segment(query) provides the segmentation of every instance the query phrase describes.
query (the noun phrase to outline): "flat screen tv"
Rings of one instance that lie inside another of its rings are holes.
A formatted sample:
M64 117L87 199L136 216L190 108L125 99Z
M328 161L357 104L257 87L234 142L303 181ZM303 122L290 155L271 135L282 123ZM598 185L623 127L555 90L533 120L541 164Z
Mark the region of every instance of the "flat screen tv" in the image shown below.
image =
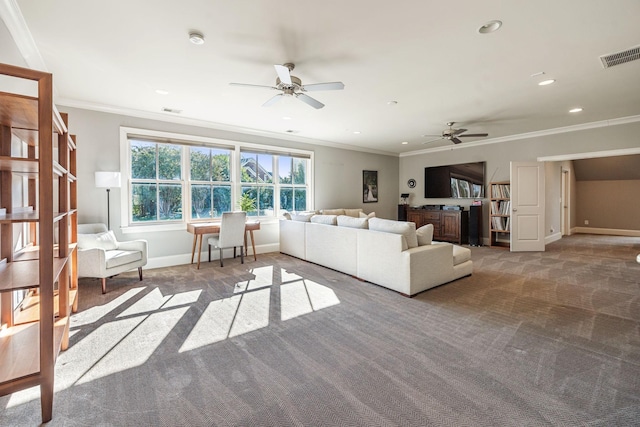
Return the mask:
M474 163L468 163L442 166L428 167L425 168L425 198L484 198L484 182L485 162L476 162Z

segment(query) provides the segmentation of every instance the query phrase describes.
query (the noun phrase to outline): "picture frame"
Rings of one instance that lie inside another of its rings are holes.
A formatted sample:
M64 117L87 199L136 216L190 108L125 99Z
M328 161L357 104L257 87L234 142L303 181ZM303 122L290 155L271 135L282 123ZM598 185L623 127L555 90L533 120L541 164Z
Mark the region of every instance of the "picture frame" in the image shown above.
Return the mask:
M378 171L373 171L363 170L363 203L374 203L378 202Z

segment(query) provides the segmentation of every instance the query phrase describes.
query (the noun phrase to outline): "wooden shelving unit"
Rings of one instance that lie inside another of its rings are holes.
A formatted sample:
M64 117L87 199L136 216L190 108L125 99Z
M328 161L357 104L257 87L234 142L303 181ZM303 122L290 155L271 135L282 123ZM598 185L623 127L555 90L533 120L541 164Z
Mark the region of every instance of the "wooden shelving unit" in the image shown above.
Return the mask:
M490 247L510 247L511 220L510 191L510 182L507 181L503 182L491 182L489 187L490 191L490 212L489 219L490 241Z
M67 115L58 113L53 103L51 74L0 63L0 74L10 87L25 87L17 83L21 80L29 80L37 83L37 96L16 93L0 92L0 206L8 211L0 220L0 396L35 386L40 386L42 422L52 420L53 404L54 365L59 351L67 348L69 343L69 321L71 313L77 309L77 205L75 137L69 135ZM12 192L16 187L25 189L27 195L21 205L16 206ZM17 252L14 248L14 228L19 230L24 248ZM25 211L24 206L30 206L34 209Z

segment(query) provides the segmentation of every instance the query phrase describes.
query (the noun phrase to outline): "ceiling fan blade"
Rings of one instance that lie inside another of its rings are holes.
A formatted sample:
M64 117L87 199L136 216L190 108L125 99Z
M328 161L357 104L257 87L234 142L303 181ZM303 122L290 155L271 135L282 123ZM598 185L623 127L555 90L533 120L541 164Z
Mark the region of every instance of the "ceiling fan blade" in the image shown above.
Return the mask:
M292 84L290 72L288 67L286 67L283 65L274 65L276 71L279 78L281 82L285 84L290 85Z
M454 144L458 144L462 142L463 141L454 136L453 135L450 139Z
M300 100L313 107L314 108L319 109L325 107L323 106L325 105L320 102L309 96L302 93L295 93L295 96Z
M467 129L452 129L451 135L454 136L456 136L467 131Z
M340 90L344 89L344 84L341 82L328 82L326 83L321 83L306 85L303 86L303 90L308 91L332 90Z
M263 107L268 107L274 104L280 100L284 95L285 94L277 94L265 102L262 106Z
M477 134L472 134L460 135L460 137L487 137L488 135L488 133L479 133Z
M250 87L260 88L273 89L277 89L277 88L273 86L259 85L252 84L236 83L230 83L228 84L233 86Z
M429 144L443 139L445 138L440 137L438 138L436 138L422 143L423 145L425 144Z

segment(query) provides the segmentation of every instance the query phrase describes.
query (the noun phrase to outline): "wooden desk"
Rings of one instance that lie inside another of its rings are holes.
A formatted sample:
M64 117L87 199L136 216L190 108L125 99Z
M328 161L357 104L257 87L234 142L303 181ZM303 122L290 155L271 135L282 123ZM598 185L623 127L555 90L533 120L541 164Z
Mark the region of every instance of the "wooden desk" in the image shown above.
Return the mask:
M199 270L202 246L203 234L216 234L220 232L220 222L208 222L206 223L187 223L187 232L194 234L192 250L191 264L193 263L198 237L200 241L198 248L197 267ZM255 230L260 230L260 222L256 220L246 221L244 242L245 246L245 252L248 256L247 247L247 237L246 232L249 232L251 239L254 260L257 260L256 255L255 244L253 232Z

